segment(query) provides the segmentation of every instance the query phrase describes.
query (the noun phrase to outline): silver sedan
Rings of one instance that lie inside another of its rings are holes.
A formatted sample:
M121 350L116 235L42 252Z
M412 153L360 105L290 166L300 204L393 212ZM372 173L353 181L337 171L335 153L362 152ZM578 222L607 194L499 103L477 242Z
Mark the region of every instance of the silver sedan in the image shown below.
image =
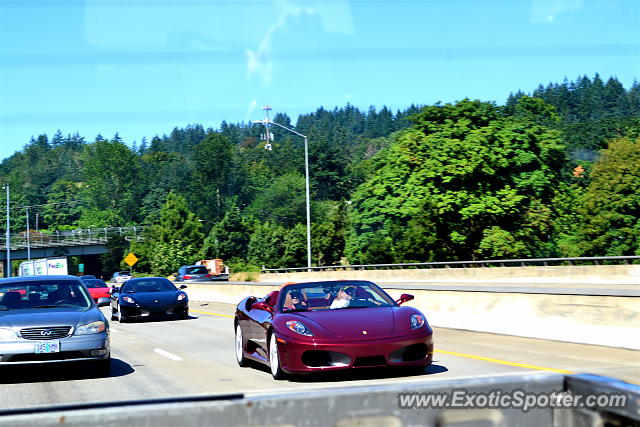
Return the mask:
M98 307L109 305L109 298L99 298L98 305L94 303L86 287L81 280L73 276L26 276L0 280L0 367L27 364L34 364L64 362L89 362L103 375L108 375L110 367L110 339L108 322Z

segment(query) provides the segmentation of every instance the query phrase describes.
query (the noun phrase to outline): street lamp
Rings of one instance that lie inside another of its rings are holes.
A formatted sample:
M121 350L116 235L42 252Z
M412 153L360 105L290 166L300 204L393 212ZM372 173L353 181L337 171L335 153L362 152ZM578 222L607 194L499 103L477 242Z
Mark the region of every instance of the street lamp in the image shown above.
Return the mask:
M275 125L301 137L304 138L305 164L305 181L306 203L306 222L307 244L307 266L309 271L311 271L311 232L310 209L309 173L308 150L308 137L290 128L273 121L268 118L268 111L272 108L269 106L262 108L267 110L267 118L263 120L255 120L253 123L266 125L267 131L267 139L269 134L268 129L269 125ZM266 143L270 143L269 138Z
M30 208L26 207L26 234L27 256L28 260L30 260L31 259L30 244L29 221L29 209Z
M10 251L11 253L10 242L10 200L9 196L10 194L9 189L9 185L7 182L4 186L6 190L6 241L5 246L6 244L6 250L7 270L5 273L5 277L11 277L11 258Z

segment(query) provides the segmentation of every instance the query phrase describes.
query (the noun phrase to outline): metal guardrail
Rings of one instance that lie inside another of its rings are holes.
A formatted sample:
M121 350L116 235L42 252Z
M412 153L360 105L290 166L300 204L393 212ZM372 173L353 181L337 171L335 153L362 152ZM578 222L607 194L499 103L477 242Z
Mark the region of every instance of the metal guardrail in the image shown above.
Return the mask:
M302 271L326 271L384 269L440 268L459 268L504 266L574 265L579 264L598 265L601 263L618 263L627 264L636 262L640 262L640 256L607 256L603 257L583 257L561 258L542 258L520 259L503 259L460 261L415 263L383 264L320 266L313 267L277 268L270 269L263 267L260 273L278 273Z
M17 250L29 248L57 247L68 246L83 246L100 244L104 244L108 241L110 237L115 235L130 238L142 239L142 233L145 227L137 226L130 227L115 227L91 229L83 229L67 230L51 232L30 231L11 234L10 239L11 250ZM0 250L6 250L6 243L3 238L0 242Z

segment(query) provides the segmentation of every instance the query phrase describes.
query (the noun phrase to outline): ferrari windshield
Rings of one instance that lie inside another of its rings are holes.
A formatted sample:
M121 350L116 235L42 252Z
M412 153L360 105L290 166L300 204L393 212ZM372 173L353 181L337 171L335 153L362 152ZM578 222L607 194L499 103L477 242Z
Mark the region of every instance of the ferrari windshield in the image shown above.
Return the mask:
M87 308L91 306L92 302L84 287L80 282L69 280L63 280L49 281L40 280L36 281L24 281L0 284L0 311L31 309L46 309L58 307L71 307Z
M136 293L151 292L159 292L176 291L176 287L168 279L160 278L141 279L129 279L123 287L122 292Z
M282 295L279 299L279 310L283 312L303 310L307 311L370 307L387 307L396 305L389 295L372 282L362 281L342 281L338 282L305 283L286 286L281 291Z

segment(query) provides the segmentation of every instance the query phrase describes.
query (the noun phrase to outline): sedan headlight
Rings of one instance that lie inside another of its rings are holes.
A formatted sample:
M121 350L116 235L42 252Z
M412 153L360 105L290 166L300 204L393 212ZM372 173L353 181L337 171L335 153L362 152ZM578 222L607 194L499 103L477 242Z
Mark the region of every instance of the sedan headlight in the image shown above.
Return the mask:
M82 335L95 334L100 333L106 330L106 326L105 322L101 321L97 321L84 325L78 326L74 334L75 335Z
M17 336L15 332L11 329L7 328L0 328L0 341L4 340L8 340L17 338Z
M287 321L286 324L287 328L299 334L307 336L313 336L312 332L309 329L306 325L299 321Z
M416 330L422 327L425 323L425 319L424 315L420 314L412 314L410 320L411 330Z
M181 301L187 298L187 295L183 293L182 293L178 295L177 300L177 301Z
M135 303L134 299L128 296L123 296L123 301L124 301L131 304L135 304Z

